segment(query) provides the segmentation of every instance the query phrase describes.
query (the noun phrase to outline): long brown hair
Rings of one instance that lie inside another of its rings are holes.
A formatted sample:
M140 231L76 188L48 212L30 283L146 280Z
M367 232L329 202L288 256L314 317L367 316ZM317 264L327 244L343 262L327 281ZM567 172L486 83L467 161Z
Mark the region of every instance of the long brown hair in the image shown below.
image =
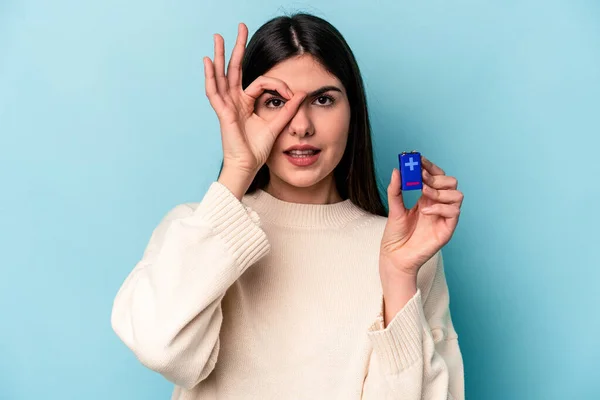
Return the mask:
M289 16L282 16L271 19L259 28L252 37L247 46L242 65L242 85L244 89L259 76L265 73L281 61L302 54L310 54L324 66L327 70L338 78L345 87L350 106L351 115L347 145L341 160L334 170L334 176L337 189L342 199L349 199L356 205L373 214L387 217L387 211L381 199L376 180L371 135L371 130L364 87L360 71L352 51L339 31L327 21L316 16L304 13L299 13ZM251 193L258 189L264 189L267 185L270 177L268 167L265 163L259 170L246 193Z

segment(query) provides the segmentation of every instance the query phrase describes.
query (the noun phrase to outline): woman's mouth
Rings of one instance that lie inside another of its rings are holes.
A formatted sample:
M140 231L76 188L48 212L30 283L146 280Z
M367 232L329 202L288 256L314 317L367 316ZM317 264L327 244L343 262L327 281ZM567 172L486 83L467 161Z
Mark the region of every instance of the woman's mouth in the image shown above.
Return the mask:
M292 151L283 152L290 163L296 166L303 167L309 166L313 164L318 160L321 150L290 150Z

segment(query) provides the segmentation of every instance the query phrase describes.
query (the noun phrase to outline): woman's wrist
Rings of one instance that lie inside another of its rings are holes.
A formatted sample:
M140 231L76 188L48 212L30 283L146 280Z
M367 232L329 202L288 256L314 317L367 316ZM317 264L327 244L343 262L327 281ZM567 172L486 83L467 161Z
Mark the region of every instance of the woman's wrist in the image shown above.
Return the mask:
M396 275L392 274L388 275L383 274L381 277L384 301L384 327L387 327L396 315L402 310L409 300L413 298L417 291L417 281L416 276L406 275Z
M223 169L220 175L219 174L218 182L228 188L237 199L241 201L243 197L248 189L254 178L251 174L235 170Z

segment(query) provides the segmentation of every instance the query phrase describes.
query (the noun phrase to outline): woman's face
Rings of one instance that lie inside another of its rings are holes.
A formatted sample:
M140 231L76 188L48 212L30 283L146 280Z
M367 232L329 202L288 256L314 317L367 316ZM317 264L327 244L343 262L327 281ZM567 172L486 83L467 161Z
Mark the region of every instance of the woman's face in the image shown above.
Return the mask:
M266 163L270 171L270 185L277 186L279 192L295 188L306 188L317 186L334 187L333 171L340 161L345 151L348 136L350 117L350 108L346 92L339 79L331 74L310 55L303 55L283 61L263 75L279 79L286 83L294 93L301 91L309 94L294 116L275 141L272 151ZM256 103L255 113L265 120L273 119L287 100L271 93L263 93ZM320 150L314 157L306 158L285 152L294 145L310 145Z

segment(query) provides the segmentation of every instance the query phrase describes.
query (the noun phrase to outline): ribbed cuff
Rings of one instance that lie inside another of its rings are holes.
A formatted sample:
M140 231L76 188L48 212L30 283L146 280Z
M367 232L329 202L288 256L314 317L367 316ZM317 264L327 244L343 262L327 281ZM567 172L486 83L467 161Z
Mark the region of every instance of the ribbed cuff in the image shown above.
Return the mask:
M414 364L418 359L422 357L422 345L423 331L422 318L423 308L421 298L421 292L419 287L416 293L396 315L385 329L383 329L383 313L380 313L377 319L369 328L367 334L371 341L374 351L382 365L386 374L397 374Z
M260 219L256 213L237 199L229 189L220 183L215 181L211 184L204 197L194 214L200 216L209 222L213 230L226 244L240 268L239 273L243 273L248 267L256 262L270 251L270 244L265 232L260 227Z

